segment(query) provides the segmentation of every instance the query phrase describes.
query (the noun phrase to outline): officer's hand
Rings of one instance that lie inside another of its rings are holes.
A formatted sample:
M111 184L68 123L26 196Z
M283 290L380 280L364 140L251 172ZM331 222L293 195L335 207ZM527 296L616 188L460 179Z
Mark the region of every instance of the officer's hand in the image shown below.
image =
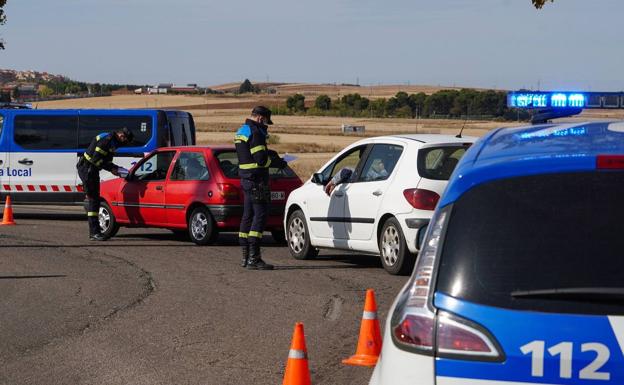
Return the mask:
M335 187L335 185L334 183L330 181L325 187L325 193L329 196L330 196Z
M274 160L273 160L271 164L279 169L282 169L286 167L287 166L287 162L283 160L284 159L278 157Z

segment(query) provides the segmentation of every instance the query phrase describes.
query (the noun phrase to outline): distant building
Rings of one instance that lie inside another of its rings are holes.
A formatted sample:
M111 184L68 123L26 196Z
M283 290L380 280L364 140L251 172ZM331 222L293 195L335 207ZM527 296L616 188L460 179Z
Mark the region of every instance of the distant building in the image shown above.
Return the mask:
M342 124L342 128L341 126L342 133L346 134L359 133L364 133L365 131L365 126L361 125L356 125Z
M198 89L197 84L188 84L185 86L174 86L170 88L171 93L172 92L179 93L197 93Z
M36 98L38 95L38 85L30 83L19 84L17 83L10 83L2 86L2 92L7 93L11 95L15 101L24 100L28 100Z

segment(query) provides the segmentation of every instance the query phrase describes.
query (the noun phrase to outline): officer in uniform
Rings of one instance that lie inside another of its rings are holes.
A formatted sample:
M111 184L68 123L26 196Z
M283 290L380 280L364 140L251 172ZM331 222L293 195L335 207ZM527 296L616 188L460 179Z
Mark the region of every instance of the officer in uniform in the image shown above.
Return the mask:
M100 178L99 173L101 169L106 170L119 177L119 171L124 169L112 163L115 150L120 146L130 143L133 139L133 133L125 127L112 133L103 133L96 136L91 142L89 146L80 159L77 165L78 174L82 182L84 191L86 194L86 209L88 218L89 228L90 240L102 241L107 239L101 233L98 219L100 203Z
M242 257L241 266L250 269L272 270L274 266L264 262L261 257L260 246L270 200L269 167L284 168L287 163L274 151L268 150L266 140L268 135L267 130L269 125L274 124L271 120L271 111L263 106L257 106L252 111L251 115L240 128L237 132L235 138L235 143L239 164L239 174L244 195L244 205L239 234L239 242L242 248Z

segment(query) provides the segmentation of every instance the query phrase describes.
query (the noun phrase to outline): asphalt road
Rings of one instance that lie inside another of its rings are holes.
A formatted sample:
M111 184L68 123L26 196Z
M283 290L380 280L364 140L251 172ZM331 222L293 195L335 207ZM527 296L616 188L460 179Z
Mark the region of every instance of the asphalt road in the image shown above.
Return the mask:
M96 243L87 240L84 216L68 215L66 210L21 210L16 207L18 226L0 226L0 384L281 384L295 321L304 322L311 376L313 384L367 384L373 369L341 365L341 361L355 352L366 288L375 288L382 326L391 302L408 278L391 276L382 269L376 257L323 251L315 261L298 261L291 258L285 247L270 243L270 237L265 237L264 259L278 266L275 271L249 271L238 266L239 248L234 234L223 234L215 246L200 247L176 238L170 231L157 229L123 229L111 241Z

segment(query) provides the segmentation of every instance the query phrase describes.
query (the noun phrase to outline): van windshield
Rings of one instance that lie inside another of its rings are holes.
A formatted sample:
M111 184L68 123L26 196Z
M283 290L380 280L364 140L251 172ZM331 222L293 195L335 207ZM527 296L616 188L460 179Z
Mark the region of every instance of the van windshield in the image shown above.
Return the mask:
M494 181L476 187L468 191L454 203L447 228L438 272L437 291L475 303L505 308L548 312L594 314L624 314L624 300L616 294L624 292L624 239L621 222L624 217L624 172L587 172L531 176Z

